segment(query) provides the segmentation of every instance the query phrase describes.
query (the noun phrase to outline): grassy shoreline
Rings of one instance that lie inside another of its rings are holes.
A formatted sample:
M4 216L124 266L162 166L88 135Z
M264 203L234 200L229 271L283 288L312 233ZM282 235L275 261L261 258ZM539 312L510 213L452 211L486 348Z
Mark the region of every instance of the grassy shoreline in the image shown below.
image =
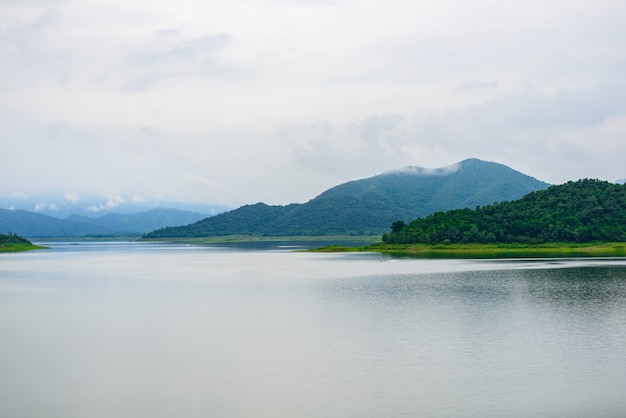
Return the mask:
M32 245L26 244L0 244L0 253L7 253L27 251L34 250L47 249L47 247L30 244Z
M367 242L376 243L380 241L380 236L287 236L266 236L230 235L228 236L196 237L150 238L141 238L136 241L153 242L165 242L203 245L214 244L243 243L252 242L292 242L296 241L305 242L314 242L318 241L325 242Z
M417 244L411 244L399 245L378 243L361 247L328 246L310 250L312 252L376 252L410 256L464 258L490 258L513 257L589 257L593 256L612 257L626 257L626 242L612 242L610 243L555 243L533 244L480 244L476 243L464 244L439 244L435 245Z
M44 249L45 247L35 245L30 241L14 233L10 233L6 234L0 233L0 253L28 251L31 250Z

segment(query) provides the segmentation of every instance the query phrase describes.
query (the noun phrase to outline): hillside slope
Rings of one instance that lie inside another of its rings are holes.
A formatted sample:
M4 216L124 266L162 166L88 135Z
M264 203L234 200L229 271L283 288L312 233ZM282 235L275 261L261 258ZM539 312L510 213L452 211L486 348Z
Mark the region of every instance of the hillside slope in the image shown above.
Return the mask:
M404 244L419 243L433 244L442 243L495 243L595 242L626 241L626 185L620 185L598 180L586 179L550 187L546 190L530 193L519 200L486 206L474 210L464 209L436 213L423 218L416 219L407 225L395 224L391 233L383 235L383 242Z
M339 185L328 190L306 203L283 206L271 206L261 203L246 206L182 227L166 228L146 234L144 238L197 237L239 235L299 236L304 235L358 235L379 234L388 229L392 222L399 219L409 220L438 211L459 208L472 207L516 199L532 191L546 189L549 185L501 164L473 159L469 159L448 167L433 169L410 167Z

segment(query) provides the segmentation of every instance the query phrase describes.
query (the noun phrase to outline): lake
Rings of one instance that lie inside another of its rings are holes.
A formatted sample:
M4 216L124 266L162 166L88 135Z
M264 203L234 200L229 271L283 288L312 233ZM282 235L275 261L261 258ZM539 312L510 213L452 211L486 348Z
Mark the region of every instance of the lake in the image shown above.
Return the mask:
M292 252L299 244L236 247L170 245L150 243L50 243L50 250L0 255L0 417L427 417L617 417L626 416L626 258L457 260L396 258L370 253L329 254Z

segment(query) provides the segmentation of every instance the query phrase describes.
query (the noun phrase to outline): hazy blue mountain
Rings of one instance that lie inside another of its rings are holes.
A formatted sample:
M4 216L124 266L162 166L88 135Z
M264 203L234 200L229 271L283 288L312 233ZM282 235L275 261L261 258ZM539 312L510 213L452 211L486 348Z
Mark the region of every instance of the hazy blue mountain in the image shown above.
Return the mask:
M81 194L80 199L71 201L61 193L41 192L27 195L20 194L0 196L0 208L12 210L20 209L47 215L61 219L66 219L72 215L76 214L91 218L104 216L106 214L134 214L149 211L156 207L177 209L184 211L200 213L210 216L232 209L232 207L206 204L148 200L139 202L127 198L111 203L108 199L100 195Z
M25 237L37 237L41 238L56 237L79 237L89 235L140 235L155 229L171 226L185 225L206 218L206 214L175 209L156 208L151 210L135 214L108 214L95 218L74 214L65 219L60 219L46 215L22 210L12 210L0 209L0 233L7 233L12 232Z
M0 233L15 233L24 237L36 237L40 238L59 237L78 237L93 234L109 234L113 232L103 227L55 218L50 216L23 210L12 210L0 209Z
M144 233L167 226L175 226L186 225L197 221L206 218L206 214L175 209L155 208L151 210L134 214L130 214L110 213L97 218L92 218L85 216L75 214L65 219L73 221L93 225L105 228L112 231L135 233Z
M547 188L549 184L528 176L501 164L473 159L469 159L453 165L437 169L426 169L418 167L410 167L339 185L328 190L306 203L283 206L271 206L261 203L247 205L183 227L166 228L147 234L147 238L218 236L223 235L268 235L272 236L323 235L356 235L379 234L388 230L394 220L409 221L438 211L479 206L517 199L530 192Z

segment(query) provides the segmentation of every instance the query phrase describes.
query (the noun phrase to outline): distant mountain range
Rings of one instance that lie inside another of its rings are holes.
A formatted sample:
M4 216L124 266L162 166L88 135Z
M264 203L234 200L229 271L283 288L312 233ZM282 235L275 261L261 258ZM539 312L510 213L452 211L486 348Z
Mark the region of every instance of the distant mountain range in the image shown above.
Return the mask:
M206 214L175 209L156 208L151 210L134 214L126 214L112 213L96 218L79 215L72 215L65 219L61 219L38 213L22 210L14 210L0 209L0 233L15 233L21 236L31 238L52 238L95 236L139 236L152 230L170 226L186 225L207 217Z
M0 209L17 210L25 210L54 217L60 219L65 219L76 214L91 218L100 217L106 214L135 214L148 211L157 208L167 208L199 213L209 216L224 212L234 208L221 205L150 199L137 199L127 196L116 195L106 196L94 193L67 193L47 191L41 191L27 194L23 193L0 194Z
M473 159L469 159L450 166L436 169L410 167L385 173L369 178L344 183L328 190L306 203L281 206L270 206L263 203L248 205L184 226L163 228L146 234L144 238L196 237L235 235L263 235L274 236L371 235L386 232L395 220L409 221L439 211L461 208L468 208L517 199L530 192L547 188L549 184L521 173L501 164Z

